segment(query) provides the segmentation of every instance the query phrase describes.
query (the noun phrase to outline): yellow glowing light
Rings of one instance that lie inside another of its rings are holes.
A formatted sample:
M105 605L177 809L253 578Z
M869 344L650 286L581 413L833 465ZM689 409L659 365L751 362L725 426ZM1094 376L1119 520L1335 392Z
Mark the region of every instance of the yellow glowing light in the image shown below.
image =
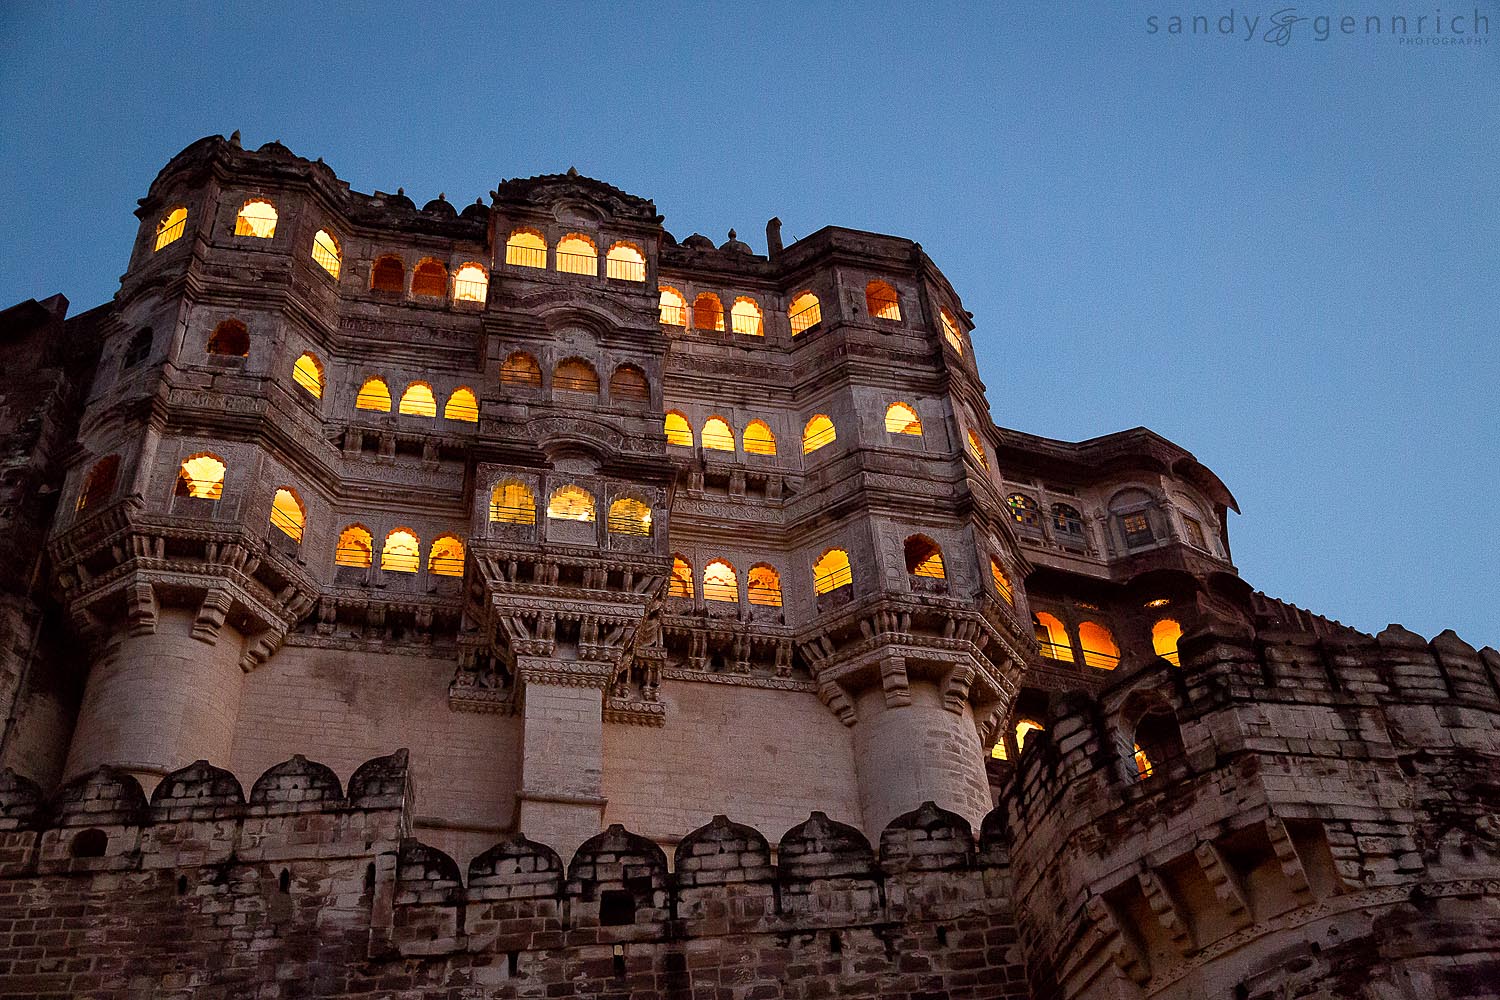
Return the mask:
M315 356L310 353L302 353L294 363L293 372L294 382L314 397L320 399L323 393L323 369L321 364Z
M1009 603L1014 604L1013 590L1008 576L997 561L992 558L990 562L993 581L999 594Z
M821 310L819 298L810 292L803 292L794 298L788 310L792 336L796 336L821 322Z
M251 236L264 239L273 238L279 214L270 202L262 199L254 199L247 202L238 213L236 219L235 236Z
M222 495L226 466L218 457L207 453L200 453L185 460L181 465L176 489L177 495L201 499L219 499Z
M1045 727L1037 722L1028 719L1019 721L1015 728L1015 736L1018 752L1023 750L1027 737L1033 732L1045 731Z
M723 418L716 416L710 418L705 422L701 436L702 445L705 449L734 452L735 448L735 438L733 430Z
M371 532L359 525L349 525L340 534L335 553L335 564L340 566L367 567L371 566L373 549Z
M703 592L705 600L723 602L738 602L739 598L736 570L727 561L720 559L709 562L704 571Z
M532 356L523 352L516 352L507 357L501 366L500 377L501 383L535 388L540 387L542 379L539 364Z
M270 514L270 523L298 542L302 540L305 524L305 513L301 502L290 488L283 487L277 490L274 496Z
M1157 608L1167 606L1170 604L1170 600L1166 598L1159 598L1147 602L1144 607L1151 608Z
M610 279L643 282L646 276L645 257L636 245L626 242L619 242L612 245L606 256L606 276Z
M599 378L592 365L581 359L574 358L564 360L557 365L554 371L553 382L553 389L597 395L599 391Z
M905 541L905 554L909 572L914 576L940 580L945 579L945 571L940 547L934 542L922 536L913 536Z
M517 481L511 480L498 485L492 490L489 517L490 522L531 525L535 523L535 501L531 490L525 485Z
M444 415L445 419L474 423L478 422L478 405L477 400L472 390L466 387L459 387L454 390L447 401L444 408Z
M1119 650L1111 632L1104 626L1091 621L1086 621L1079 624L1078 633L1085 664L1104 669L1113 669L1119 663Z
M872 318L894 321L899 321L901 317L899 298L894 288L884 281L876 280L869 283L866 290L867 310Z
M595 521L595 504L592 495L580 487L573 485L568 485L560 488L552 494L548 507L548 517L552 519L591 522Z
M664 422L664 428L667 439L669 445L692 448L694 444L693 430L686 417L679 412L673 411L666 414Z
M909 405L903 402L895 402L888 407L885 418L885 428L888 433L922 436L922 425L914 409Z
M377 259L372 267L371 286L373 290L398 293L404 291L405 281L404 263L398 256L386 255Z
M403 415L410 415L426 417L435 417L437 412L436 401L431 387L423 382L412 382L403 393L399 406L398 412Z
M683 295L674 288L662 286L660 290L659 309L659 319L661 324L678 327L687 327L687 304Z
M1157 655L1165 659L1174 666L1180 666L1178 646L1183 630L1180 624L1172 619L1161 619L1154 624L1152 630L1153 648Z
M420 542L416 535L409 528L395 528L387 535L382 553L381 570L391 572L416 573L420 564Z
M762 336L764 332L763 325L762 312L758 304L752 299L745 297L741 297L736 299L731 308L732 331L737 334L756 336Z
M644 503L632 498L620 498L611 503L608 514L607 529L610 534L645 537L650 535L652 518L650 510Z
M750 604L759 606L782 607L782 596L779 575L774 568L766 564L758 564L750 568L747 581L747 597Z
M804 454L810 453L836 441L836 430L834 424L828 416L820 414L813 417L804 428L803 437Z
M852 572L848 555L843 549L830 549L821 555L813 567L815 590L816 594L824 594L844 586L852 584Z
M186 207L175 207L159 223L156 230L156 235L153 252L158 251L177 240L184 234L187 215Z
M462 577L464 572L465 551L462 542L452 535L444 535L436 539L431 546L428 563L428 571L434 575L449 577Z
M341 253L337 240L325 230L319 230L316 234L313 242L312 257L331 277L337 279L341 272Z
M1075 662L1071 645L1066 629L1060 620L1050 613L1041 612L1034 615L1034 632L1043 656L1057 661L1070 663Z
M772 456L776 455L776 440L774 434L763 420L751 420L743 432L743 439L744 449L747 454L766 455Z
M506 264L515 266L545 269L547 264L547 243L541 234L533 230L523 230L512 232L506 243Z
M722 304L715 294L707 292L699 294L693 302L693 324L695 329L720 332L724 332L724 317Z
M683 558L674 556L668 592L668 596L691 599L694 593L693 586L693 571L691 565Z
M445 298L448 290L448 273L443 264L431 258L425 258L419 262L412 272L412 294L418 296L436 298Z
M361 386L356 399L356 409L384 412L389 412L391 408L391 397L386 383L381 378L370 378Z
M592 240L581 234L574 233L563 237L559 242L556 253L556 268L558 272L593 276L597 276L598 266L597 250Z
M969 450L981 467L987 471L989 467L984 447L975 431L971 429L967 431L967 441Z
M958 354L963 355L963 342L957 322L947 309L943 309L939 312L944 336L947 341Z
M464 263L455 274L453 283L455 300L483 303L487 296L488 274L481 265L474 263Z

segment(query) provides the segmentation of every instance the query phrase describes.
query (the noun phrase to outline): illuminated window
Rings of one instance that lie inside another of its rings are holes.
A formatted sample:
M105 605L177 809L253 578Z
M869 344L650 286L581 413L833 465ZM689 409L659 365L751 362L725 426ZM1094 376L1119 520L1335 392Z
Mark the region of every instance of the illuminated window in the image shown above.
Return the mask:
M278 489L274 495L269 517L270 523L289 537L300 543L303 537L305 522L305 509L300 499L290 487L283 487Z
M463 544L456 536L444 535L434 540L429 553L428 570L433 575L449 577L462 577L464 573L465 553Z
M171 210L160 221L156 229L156 235L153 253L178 240L184 234L187 215L186 207L176 207Z
M1183 630L1180 624L1175 620L1168 618L1159 620L1152 627L1152 643L1156 655L1165 659L1174 666L1180 666L1178 646Z
M278 213L271 203L263 199L251 199L241 208L236 217L235 236L250 236L267 239L273 237L278 219Z
M1183 514L1183 519L1189 544L1201 550L1207 550L1208 547L1202 525L1196 518Z
M1082 538L1084 534L1084 523L1081 513L1071 505L1063 503L1057 503L1052 506L1052 521L1054 530L1061 536L1072 536L1076 538Z
M979 437L975 431L971 429L967 431L967 443L970 452L983 469L988 470L988 463L984 447Z
M1148 515L1144 510L1127 514L1121 516L1120 522L1127 546L1134 547L1151 543L1155 540L1154 532Z
M1112 669L1119 664L1119 649L1110 630L1104 626L1091 621L1085 621L1080 624L1078 630L1079 643L1082 650L1085 664L1104 669Z
M668 445L692 448L694 444L693 430L685 415L676 411L666 413L664 424Z
M922 436L922 425L914 409L909 405L903 402L894 402L888 407L885 417L885 428L888 433Z
M599 389L598 375L592 365L582 359L573 358L560 361L554 370L553 389L593 395L597 396Z
M914 535L907 538L904 543L904 553L907 572L913 576L939 580L945 579L945 571L940 547L933 540L922 535Z
M96 506L109 498L115 489L120 463L119 455L108 455L96 462L87 474L76 503L75 510L82 511L92 506Z
M737 603L739 599L737 575L732 565L725 560L717 559L708 563L704 570L703 581L703 593L705 600L721 602Z
M1150 776L1154 769L1152 762L1137 742L1133 747L1133 757L1137 772L1138 779L1144 779Z
M813 417L804 428L803 437L803 444L804 454L810 453L836 441L836 430L832 421L828 416L819 414Z
M991 558L990 563L993 581L999 595L1008 603L1014 604L1014 595L1010 579L996 559Z
M1132 740L1134 762L1138 780L1144 780L1164 766L1183 757L1185 752L1180 728L1175 715L1168 706L1160 705L1145 713L1136 725Z
M1032 732L1040 732L1045 731L1045 727L1034 720L1026 719L1018 722L1015 728L1015 738L1018 754L1024 750L1026 740Z
M776 455L776 442L774 434L764 420L755 419L748 423L743 433L743 439L744 449L747 454L768 455L772 456Z
M312 353L302 353L294 363L293 372L294 382L315 398L321 398L324 386L324 374L322 365Z
M510 234L506 246L506 264L515 266L545 269L547 265L547 242L539 231L528 229L518 229Z
M752 299L745 297L735 299L731 311L732 331L737 334L756 336L762 336L764 332L762 312L758 304Z
M549 518L559 520L569 520L583 522L593 522L595 518L595 505L593 496L585 490L575 485L566 485L556 490L550 498L547 512Z
M609 250L606 256L606 277L613 279L640 282L645 280L646 275L645 258L639 247L629 242L616 242Z
M1070 641L1065 628L1061 621L1052 614L1041 612L1033 615L1034 636L1044 657L1062 662L1070 663L1075 662Z
M391 397L388 387L384 381L377 377L371 377L361 386L356 399L356 409L384 412L389 412L391 408Z
M629 364L617 367L610 379L609 392L611 402L622 401L649 402L649 388L646 377L640 368Z
M472 390L467 387L459 387L453 391L446 403L444 409L444 419L454 420L472 423L477 423L479 414L477 400Z
M659 308L660 312L660 324L679 327L687 327L687 305L684 296L674 288L663 286L660 290Z
M728 423L722 417L712 416L705 422L701 436L702 445L705 449L734 452L736 447L734 432Z
M761 563L751 567L747 580L747 597L750 604L769 607L782 607L781 585L777 571L768 564Z
M448 289L448 273L443 264L431 258L425 258L419 262L413 270L412 283L412 295L434 298L446 298Z
M821 595L852 584L852 571L847 553L840 549L829 549L822 554L813 566L815 592Z
M404 263L398 256L386 255L376 259L372 268L371 287L377 291L400 293L404 291L405 276Z
M461 265L453 277L454 301L484 303L487 297L488 277L486 270L479 264L470 262Z
M435 397L431 386L424 382L414 382L408 385L401 398L398 410L399 414L429 417L436 417L437 411Z
M556 253L556 268L558 272L593 276L597 276L597 248L589 237L575 233L563 237L559 242Z
M867 284L866 291L867 311L872 318L895 321L899 321L901 317L899 298L894 288L884 281L874 280Z
M1020 493L1013 493L1006 498L1013 520L1024 527L1034 529L1040 527L1040 518L1039 509L1036 501L1028 495Z
M341 272L341 252L337 240L325 230L320 229L315 235L312 252L312 258L318 264L332 277L337 279Z
M795 336L821 323L821 313L820 302L817 296L808 291L795 296L789 308L789 317L792 335Z
M612 534L647 537L651 534L652 515L648 506L640 501L632 498L620 498L611 503L608 514L607 531Z
M492 490L489 513L489 522L530 525L535 523L535 500L532 491L524 484L515 480L507 480L495 486Z
M355 524L347 527L341 531L335 551L335 564L340 566L361 567L369 567L372 562L373 545L371 533L361 525Z
M216 456L206 452L196 454L183 461L175 487L175 496L217 500L222 496L226 467L224 462Z
M244 323L234 319L228 319L217 324L211 333L207 343L207 353L221 356L248 357L250 346L250 339L248 330Z
M947 341L958 354L963 355L963 342L957 321L947 309L940 309L940 318L944 336Z
M539 365L535 358L525 352L515 352L508 356L502 364L500 372L500 380L502 384L525 386L535 388L540 387L542 379Z
M705 292L699 294L693 302L693 323L695 329L721 332L725 331L723 306L718 298L714 293Z
M388 533L382 550L381 569L388 572L416 573L420 564L420 543L418 537L409 528L399 527Z
M692 566L689 562L680 556L674 556L669 585L668 596L691 599L694 595L694 578Z

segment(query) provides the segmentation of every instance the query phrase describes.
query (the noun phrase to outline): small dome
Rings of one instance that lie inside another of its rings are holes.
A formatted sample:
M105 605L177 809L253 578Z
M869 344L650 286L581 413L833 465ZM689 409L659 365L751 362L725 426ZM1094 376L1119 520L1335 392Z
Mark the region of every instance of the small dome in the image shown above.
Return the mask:
M748 255L753 253L751 249L748 245L737 239L737 234L735 230L731 229L728 234L728 240L720 248L721 250Z
M670 232L663 229L661 232L662 238L665 244L671 246L677 246L678 242L674 236Z
M697 250L714 250L716 248L712 241L706 237L698 233L694 233L683 241L682 245L686 248Z
M293 155L290 149L277 140L273 140L263 144L256 152L277 156L292 157Z
M382 200L388 208L404 209L415 212L415 205L413 201L405 196L403 188L399 188L395 194L376 191L374 197L378 200Z
M462 218L484 221L488 219L489 211L481 199L477 199L474 203L466 207L460 214Z
M457 217L457 211L452 204L446 201L445 195L440 194L438 198L430 201L423 206L423 213L436 214L451 218Z

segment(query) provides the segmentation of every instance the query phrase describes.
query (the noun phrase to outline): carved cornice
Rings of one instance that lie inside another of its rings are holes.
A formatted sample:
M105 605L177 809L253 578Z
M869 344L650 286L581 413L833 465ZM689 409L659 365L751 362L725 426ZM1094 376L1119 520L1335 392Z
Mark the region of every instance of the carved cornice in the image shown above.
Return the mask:
M813 681L760 675L696 670L684 667L668 667L662 669L663 678L689 682L718 684L774 690L813 693L818 692L818 684Z

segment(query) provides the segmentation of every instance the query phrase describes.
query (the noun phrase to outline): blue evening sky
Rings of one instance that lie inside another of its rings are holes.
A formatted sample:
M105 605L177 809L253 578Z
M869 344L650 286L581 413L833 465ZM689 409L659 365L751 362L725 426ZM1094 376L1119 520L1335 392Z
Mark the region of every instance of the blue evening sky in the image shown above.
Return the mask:
M277 138L305 157L321 157L359 191L404 189L419 204L443 191L460 205L485 197L499 179L576 168L654 201L679 240L698 230L720 242L731 227L761 252L765 220L779 214L789 240L831 223L918 239L964 297L997 423L1070 440L1145 424L1190 449L1228 483L1244 511L1229 523L1237 567L1255 587L1369 631L1397 621L1429 637L1449 626L1475 645L1498 644L1500 289L1495 276L1500 236L1500 3L1478 4L1490 21L1486 45L1417 47L1362 34L1365 16L1424 15L1462 13L1471 35L1474 4L1357 0L1179 0L1136 4L817 4L655 8L627 4L437 5L193 5L0 5L0 305L64 291L79 312L113 295L137 225L131 211L165 161L197 137L241 129L247 147ZM1272 14L1293 5L1299 15L1336 15L1324 42L1311 21L1293 24L1285 47L1262 40ZM1168 35L1169 16L1221 18L1234 10L1237 35ZM1339 34L1341 14L1359 15L1359 34ZM1249 41L1243 18L1263 19Z

